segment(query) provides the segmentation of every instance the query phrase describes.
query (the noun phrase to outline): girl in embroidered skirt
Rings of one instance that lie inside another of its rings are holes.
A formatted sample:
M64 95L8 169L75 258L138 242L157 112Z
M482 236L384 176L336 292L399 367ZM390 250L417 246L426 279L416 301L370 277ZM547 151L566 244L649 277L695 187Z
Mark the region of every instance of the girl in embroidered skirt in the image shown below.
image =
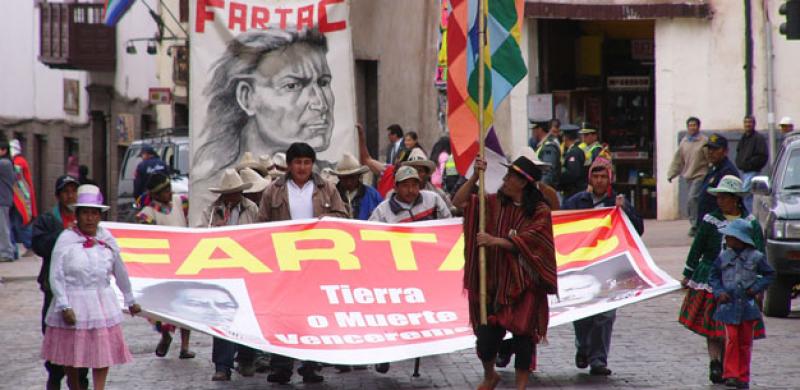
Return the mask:
M127 363L132 359L124 340L120 324L123 318L121 309L110 283L112 274L123 294L125 303L132 315L140 311L139 305L135 303L126 269L121 259L116 241L106 229L98 226L101 219L101 212L107 210L98 187L91 185L83 185L78 188L77 203L71 207L76 210L77 226L63 231L55 244L50 271L50 284L54 297L45 318L46 328L41 357L51 362L65 366L69 389L79 389L78 368L92 368L94 389L104 390L109 366Z
M707 191L716 196L718 208L704 216L700 224L688 255L683 273L682 285L688 289L679 314L679 322L693 332L706 338L710 360L709 379L714 383L722 383L723 359L725 335L725 325L713 319L713 314L716 306L708 280L709 273L714 262L722 249L722 236L717 229L727 226L732 220L743 219L752 226L752 237L756 248L763 250L764 242L762 231L758 222L753 216L748 214L741 201L742 191L742 181L737 177L730 175L722 177L716 188L711 188ZM759 322L756 327L755 338L765 337L763 322Z

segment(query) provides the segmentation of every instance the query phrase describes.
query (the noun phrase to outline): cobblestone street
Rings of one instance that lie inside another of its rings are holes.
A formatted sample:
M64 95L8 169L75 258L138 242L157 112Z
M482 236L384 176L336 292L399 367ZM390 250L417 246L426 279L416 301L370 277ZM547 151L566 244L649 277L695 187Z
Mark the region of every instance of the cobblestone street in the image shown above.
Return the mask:
M572 326L551 328L548 344L539 348L538 368L531 381L529 388L555 389L584 388L655 388L666 389L689 388L723 388L710 385L707 378L708 363L704 340L686 330L676 321L683 293L679 291L664 296L620 309L615 327L609 364L614 373L608 378L590 377L588 371L575 368ZM247 389L290 388L267 383L265 373L246 379L234 373L232 382L212 382L211 337L193 333L192 349L198 353L194 360L179 360L177 339L166 359L154 356L158 336L143 318L128 318L123 325L127 341L134 356L134 363L110 369L108 389ZM1 265L0 274L6 280L0 289L0 364L3 368L0 383L2 389L40 389L44 387L45 373L39 354L41 339L39 324L41 295L35 282L24 275L23 268L37 269L38 265L30 258L17 263ZM293 376L292 387L313 389L474 389L481 380L481 368L473 351L468 350L452 354L423 358L419 378L412 378L413 361L394 362L388 374L378 374L373 369L339 374L332 368L324 368L325 383L317 385L303 385L299 376ZM768 338L755 342L752 367L752 388L800 388L800 339L796 334L800 328L800 312L787 319L766 318ZM648 221L645 240L656 262L670 274L677 278L688 250L685 221L667 222ZM503 380L498 388L510 388L513 384L513 367L500 370ZM795 308L800 308L800 302L795 302Z

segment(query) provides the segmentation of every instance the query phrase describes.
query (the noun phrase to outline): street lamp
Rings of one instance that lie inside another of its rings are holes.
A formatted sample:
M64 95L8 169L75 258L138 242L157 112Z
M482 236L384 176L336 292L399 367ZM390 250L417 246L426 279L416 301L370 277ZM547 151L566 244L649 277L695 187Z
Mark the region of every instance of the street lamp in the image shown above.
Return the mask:
M147 44L147 48L146 50L147 54L151 55L155 55L157 53L157 49L156 44L154 40L149 40Z

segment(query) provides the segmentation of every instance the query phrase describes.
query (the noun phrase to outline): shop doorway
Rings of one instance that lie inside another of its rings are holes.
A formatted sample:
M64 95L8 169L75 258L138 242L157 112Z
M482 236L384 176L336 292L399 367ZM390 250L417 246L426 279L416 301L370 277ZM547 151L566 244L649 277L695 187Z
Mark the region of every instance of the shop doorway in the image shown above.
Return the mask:
M656 216L654 133L655 112L654 47L654 20L618 21L540 19L538 23L539 49L539 93L552 95L553 116L565 124L581 125L585 121L599 129L600 140L611 152L616 170L615 190L628 196L640 214L651 219Z

